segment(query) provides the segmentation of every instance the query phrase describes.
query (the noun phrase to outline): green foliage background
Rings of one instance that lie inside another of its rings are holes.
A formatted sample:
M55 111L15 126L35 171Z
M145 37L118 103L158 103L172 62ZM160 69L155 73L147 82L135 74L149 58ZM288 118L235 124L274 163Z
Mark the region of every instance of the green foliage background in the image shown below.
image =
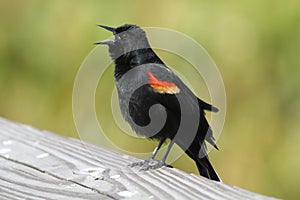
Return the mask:
M78 137L73 120L72 111L72 90L75 77L81 63L94 47L91 43L110 37L109 33L98 29L95 24L102 24L116 26L126 23L131 23L147 27L152 26L170 28L187 34L204 46L218 66L223 77L227 93L227 117L222 135L218 142L219 152L213 151L210 155L213 163L224 182L242 187L257 192L287 199L295 199L300 196L300 160L299 156L300 148L300 81L299 77L300 73L300 1L290 0L216 1L177 1L165 0L141 1L135 0L129 1L79 0L75 1L57 0L46 1L38 0L0 0L0 116L16 121L32 125L42 129L48 129L66 136ZM173 165L188 172L196 173L194 164L187 157L183 157ZM142 140L140 144L132 144L126 140L122 140L122 144L130 147L150 149L156 144ZM113 84L112 69L106 79L106 84ZM105 126L110 127L110 121ZM168 63L175 62L170 59Z

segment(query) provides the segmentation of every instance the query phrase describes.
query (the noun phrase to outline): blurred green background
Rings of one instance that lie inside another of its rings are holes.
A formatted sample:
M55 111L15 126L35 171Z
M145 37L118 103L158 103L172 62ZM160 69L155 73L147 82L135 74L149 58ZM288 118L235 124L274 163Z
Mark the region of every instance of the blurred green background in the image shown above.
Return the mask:
M110 34L97 28L95 24L104 24L114 26L130 23L148 27L152 26L170 28L187 34L204 46L218 66L224 80L227 94L227 116L222 135L218 142L219 152L213 151L210 155L212 162L224 182L265 194L287 199L295 199L300 196L300 158L299 154L300 150L300 55L300 1L292 0L214 1L173 1L169 0L161 1L121 1L79 0L75 1L55 0L48 1L34 0L0 0L0 90L0 116L19 122L33 125L41 129L47 129L66 136L78 137L72 115L72 90L77 71L84 59L94 47L91 43L108 38ZM188 172L196 173L194 164L185 156L173 165ZM154 143L142 140L136 148L153 148ZM107 81L113 84L112 68L106 72L110 74Z

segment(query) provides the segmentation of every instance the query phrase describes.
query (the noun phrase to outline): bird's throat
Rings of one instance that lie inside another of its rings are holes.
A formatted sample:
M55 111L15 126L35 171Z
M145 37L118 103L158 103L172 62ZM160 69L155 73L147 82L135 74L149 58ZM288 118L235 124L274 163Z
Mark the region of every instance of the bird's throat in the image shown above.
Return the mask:
M132 51L124 54L114 60L115 65L115 69L114 74L116 80L118 80L126 73L131 69L138 66L151 63L162 64L164 64L163 63L151 48L147 49L141 49Z

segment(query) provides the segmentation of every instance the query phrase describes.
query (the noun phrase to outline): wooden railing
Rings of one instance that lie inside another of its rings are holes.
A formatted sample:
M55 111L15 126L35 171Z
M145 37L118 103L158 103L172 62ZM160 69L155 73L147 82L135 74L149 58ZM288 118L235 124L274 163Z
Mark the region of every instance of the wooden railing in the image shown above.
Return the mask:
M177 169L164 167L160 169L143 172L136 171L126 165L138 161L138 159L83 142L79 140L70 138L66 138L47 131L38 130L30 126L19 124L0 118L0 199L206 199L236 199L240 200L249 199L260 199L265 200L274 198L268 197L258 194L233 186L209 180L194 174L188 174Z

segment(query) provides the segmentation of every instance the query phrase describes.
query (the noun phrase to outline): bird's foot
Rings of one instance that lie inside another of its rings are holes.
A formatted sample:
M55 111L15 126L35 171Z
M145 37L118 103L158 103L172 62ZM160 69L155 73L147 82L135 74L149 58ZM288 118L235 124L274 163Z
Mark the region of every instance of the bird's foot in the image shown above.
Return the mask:
M164 166L168 167L173 168L171 165L167 165L164 161L160 160L149 159L149 160L142 161L130 164L130 165L127 166L132 167L140 167L139 171L146 171L160 168Z
M167 165L166 163L160 160L150 160L146 163L145 161L144 165L141 166L140 171L145 171L157 169Z
M148 162L150 161L148 160L142 160L144 161L135 162L128 165L128 167L132 167L130 168L136 167L140 167L144 165Z

